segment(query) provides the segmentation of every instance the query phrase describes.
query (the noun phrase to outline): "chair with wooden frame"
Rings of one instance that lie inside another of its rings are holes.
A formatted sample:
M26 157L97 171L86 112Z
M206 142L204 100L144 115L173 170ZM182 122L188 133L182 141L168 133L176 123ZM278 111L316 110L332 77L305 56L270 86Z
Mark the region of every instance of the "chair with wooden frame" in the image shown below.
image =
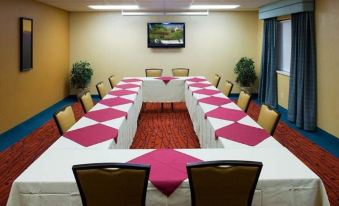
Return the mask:
M71 105L69 105L62 108L56 112L54 113L53 117L57 125L59 131L61 135L68 130L74 125L76 121L74 113L72 108Z
M108 93L105 86L103 82L102 81L96 84L96 88L98 92L98 94L101 100L107 93Z
M221 79L221 76L217 74L215 74L211 81L211 84L217 88L218 88L219 83Z
M150 170L150 165L143 165L124 163L95 163L93 164L74 165L72 168L80 194L83 206L96 206L119 205L133 206L138 205L145 205L147 187Z
M189 71L191 71L187 68L173 68L172 71L172 75L175 77L188 77L189 75Z
M237 101L237 105L245 112L247 112L251 99L251 94L250 94L247 92L243 90L241 90L239 96L238 100Z
M146 77L161 77L163 72L163 69L155 68L148 68L150 69L145 69L145 73Z
M257 182L262 168L262 162L242 161L229 161L223 160L221 161L213 161L196 163L187 165L187 170L191 194L191 201L193 206L203 206L207 205L220 206L228 205L247 206L251 205Z
M269 134L273 135L274 132L279 121L281 115L280 112L269 105L265 104L262 104L259 115L257 123L266 130Z
M226 79L226 83L225 85L222 89L223 94L228 97L229 97L229 96L231 93L233 87L233 83L231 81L227 80Z
M92 109L94 105L92 97L90 93L91 92L87 92L83 94L80 98L80 102L85 113L86 113Z
M114 75L111 75L108 79L111 87L112 89L116 86L118 82L117 83L116 79Z

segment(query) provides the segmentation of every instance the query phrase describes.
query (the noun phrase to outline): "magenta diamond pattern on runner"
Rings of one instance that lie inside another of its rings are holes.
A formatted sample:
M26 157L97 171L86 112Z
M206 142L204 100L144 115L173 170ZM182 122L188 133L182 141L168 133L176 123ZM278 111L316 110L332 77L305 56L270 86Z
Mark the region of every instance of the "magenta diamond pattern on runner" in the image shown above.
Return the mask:
M237 142L251 146L254 146L258 144L272 135L269 134L263 129L249 126L236 122L232 124L224 127L223 127L215 131L216 138L220 137Z
M110 98L101 100L99 103L110 107L126 104L130 103L134 103L133 102L132 100L124 99L126 98L116 97L114 98Z
M102 122L118 118L123 117L127 117L127 112L122 111L112 108L107 108L99 110L91 111L85 114L85 117L92 119L99 122Z
M115 140L115 143L117 141L118 131L117 129L104 125L100 124L94 124L96 125L92 125L81 128L75 130L69 131L63 134L64 137L69 139L85 147L87 147L104 142L108 140L113 139Z
M140 87L140 85L134 84L120 84L115 87L123 89L129 89L133 88Z
M196 158L174 150L170 149L159 149L148 153L129 161L129 163L144 164L150 164L151 168L149 180L151 181L154 186L167 196L170 196L180 185L187 177L186 164L191 163L200 162L201 160Z
M232 102L231 100L227 98L217 97L212 96L210 97L206 97L198 100L198 102L209 104L217 106L219 106Z

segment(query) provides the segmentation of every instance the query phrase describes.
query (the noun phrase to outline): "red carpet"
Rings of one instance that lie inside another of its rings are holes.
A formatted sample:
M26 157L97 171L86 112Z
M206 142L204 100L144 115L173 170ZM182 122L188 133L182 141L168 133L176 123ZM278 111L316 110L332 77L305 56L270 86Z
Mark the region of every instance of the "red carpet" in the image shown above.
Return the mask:
M131 148L199 148L199 144L192 127L192 124L184 104L176 104L174 112L171 112L169 103L165 108L164 113L158 113L160 106L159 104L147 104L147 108L140 116L137 134ZM0 205L6 205L7 200L12 182L60 136L53 120L50 120L45 124L28 136L5 151L0 153ZM293 153L318 175L324 183L332 206L339 206L339 160L319 147L285 124L280 122L274 135L276 139ZM259 107L252 102L248 113L256 120L259 112ZM83 115L80 104L75 104L73 108L78 119L82 115Z
M161 110L161 105L148 103L143 110L142 114L140 116L137 132L133 142L131 146L132 149L153 148L159 149L160 148L200 148L199 142L195 133L187 110L185 104L175 104L173 112L172 112L170 104L164 104L164 108L163 112L157 112Z

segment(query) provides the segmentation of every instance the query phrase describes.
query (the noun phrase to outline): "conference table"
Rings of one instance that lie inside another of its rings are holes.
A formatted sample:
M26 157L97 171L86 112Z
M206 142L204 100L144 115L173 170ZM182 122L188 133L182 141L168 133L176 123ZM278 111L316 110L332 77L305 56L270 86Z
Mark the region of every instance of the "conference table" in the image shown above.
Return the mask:
M71 168L76 164L111 162L150 164L151 169L146 198L146 205L191 205L190 190L185 167L187 163L216 160L238 160L259 161L263 163L263 168L255 192L252 205L329 205L328 198L321 179L288 150L267 133L232 101L222 93L203 77L163 77L159 78L145 77L133 77L125 78L73 126L53 144L15 180L12 186L7 206L32 205L82 205L78 189ZM185 102L195 131L202 149L130 149L137 127L138 118L143 102Z

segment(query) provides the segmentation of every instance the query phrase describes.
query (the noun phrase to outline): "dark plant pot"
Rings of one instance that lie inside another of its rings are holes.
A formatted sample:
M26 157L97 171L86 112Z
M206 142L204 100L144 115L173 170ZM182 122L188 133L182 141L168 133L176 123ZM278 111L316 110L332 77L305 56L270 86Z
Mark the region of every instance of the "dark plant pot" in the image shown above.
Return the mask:
M81 99L79 98L84 94L89 91L89 88L76 88L75 90L77 98L77 99Z
M253 87L251 86L240 86L240 89L245 91L250 94L252 94L253 90Z

